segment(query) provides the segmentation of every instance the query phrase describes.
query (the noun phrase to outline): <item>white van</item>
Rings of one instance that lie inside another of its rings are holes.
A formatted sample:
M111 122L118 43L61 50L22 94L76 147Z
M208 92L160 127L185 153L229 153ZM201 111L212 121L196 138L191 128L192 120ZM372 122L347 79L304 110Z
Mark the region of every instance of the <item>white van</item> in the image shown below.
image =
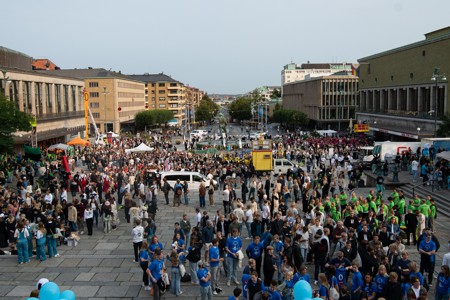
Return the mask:
M209 188L210 184L210 179L198 172L186 171L167 171L161 173L161 182L166 178L168 183L173 187L177 182L178 178L182 184L185 180L188 182L188 189L197 191L199 189L201 181L205 181L206 188ZM218 185L217 181L213 180L214 188L217 189Z
M196 137L203 138L207 136L208 135L208 131L206 130L192 130L190 133L190 137L193 138L191 137Z
M273 159L273 170L275 174L286 174L290 168L291 172L294 168L296 166L290 161L286 159Z

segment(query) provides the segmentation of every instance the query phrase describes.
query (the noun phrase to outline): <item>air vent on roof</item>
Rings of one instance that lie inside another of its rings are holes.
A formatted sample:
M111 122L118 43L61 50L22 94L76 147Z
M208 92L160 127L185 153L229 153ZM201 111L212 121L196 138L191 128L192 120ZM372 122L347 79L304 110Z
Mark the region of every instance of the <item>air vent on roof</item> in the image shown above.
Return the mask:
M94 69L92 67L88 67L88 69Z

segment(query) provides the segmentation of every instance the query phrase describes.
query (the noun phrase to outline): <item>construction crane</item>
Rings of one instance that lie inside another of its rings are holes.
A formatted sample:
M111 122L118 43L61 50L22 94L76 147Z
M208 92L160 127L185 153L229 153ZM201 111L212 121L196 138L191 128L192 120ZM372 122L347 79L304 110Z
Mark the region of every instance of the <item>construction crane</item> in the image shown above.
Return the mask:
M84 99L85 119L85 130L86 140L89 140L89 134L88 136L89 130L89 118L91 119L95 132L95 144L104 144L103 140L102 140L98 129L95 120L89 107L89 96L87 91L86 88L83 91Z

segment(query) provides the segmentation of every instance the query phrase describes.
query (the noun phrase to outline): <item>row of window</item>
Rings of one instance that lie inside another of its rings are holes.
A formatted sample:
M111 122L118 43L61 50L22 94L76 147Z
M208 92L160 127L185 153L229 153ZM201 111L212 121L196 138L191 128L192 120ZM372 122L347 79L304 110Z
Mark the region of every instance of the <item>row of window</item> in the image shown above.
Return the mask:
M93 88L94 87L98 87L98 82L89 82L89 87Z
M142 89L142 85L138 84L134 84L126 82L119 81L118 83L118 87L123 88L135 89L140 90Z
M143 93L139 93L123 92L119 92L118 95L119 98L140 98L144 97L144 94Z

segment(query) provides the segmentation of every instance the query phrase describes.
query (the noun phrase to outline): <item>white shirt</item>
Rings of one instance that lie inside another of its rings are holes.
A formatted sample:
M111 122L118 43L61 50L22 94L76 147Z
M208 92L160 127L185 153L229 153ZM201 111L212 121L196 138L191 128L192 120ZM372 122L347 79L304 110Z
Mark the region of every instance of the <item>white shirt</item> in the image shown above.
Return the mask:
M238 223L242 223L245 217L244 211L240 208L236 208L233 212L237 218L238 219Z
M87 208L84 212L84 220L88 219L93 218L93 212L92 208L91 210L87 210Z
M47 193L46 195L45 193L44 200L47 204L51 204L53 200L53 195L51 193Z
M445 254L443 258L442 265L442 266L446 265L450 267L450 252L449 252Z
M246 222L248 223L252 223L253 221L253 213L252 209L248 209L245 213L246 218Z
M143 227L139 225L132 229L132 235L133 243L135 243L142 242L143 240L144 229Z
M411 169L414 171L418 171L418 167L419 165L418 161L414 160L415 161L412 161L411 165Z

